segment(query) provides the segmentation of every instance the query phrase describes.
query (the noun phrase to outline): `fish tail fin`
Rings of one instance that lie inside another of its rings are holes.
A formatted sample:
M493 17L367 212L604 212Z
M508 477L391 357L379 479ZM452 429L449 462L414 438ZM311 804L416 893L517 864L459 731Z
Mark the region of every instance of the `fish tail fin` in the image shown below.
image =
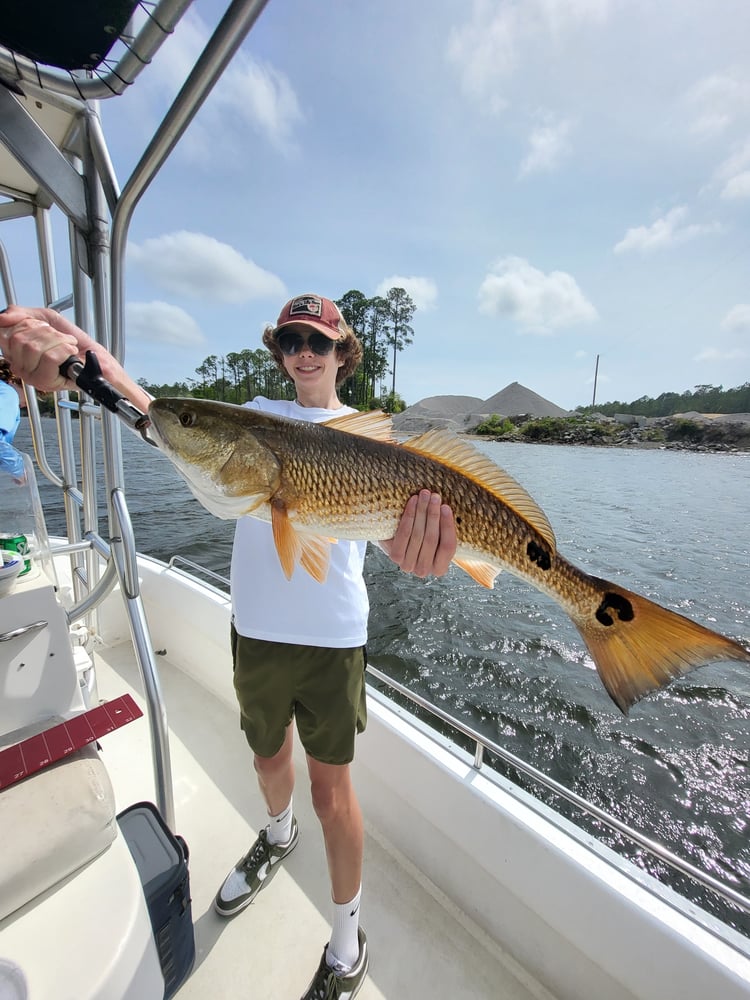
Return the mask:
M589 619L573 618L594 660L598 674L609 694L624 714L635 703L647 694L665 686L673 679L711 661L734 660L750 663L750 652L736 642L632 592L603 580L595 580L603 589L603 598L593 622Z

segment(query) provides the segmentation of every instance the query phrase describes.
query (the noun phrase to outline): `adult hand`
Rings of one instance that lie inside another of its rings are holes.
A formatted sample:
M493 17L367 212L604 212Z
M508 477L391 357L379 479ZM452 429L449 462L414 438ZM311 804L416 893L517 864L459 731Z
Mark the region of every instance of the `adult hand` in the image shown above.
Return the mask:
M457 542L455 522L451 508L447 504L442 504L440 495L423 489L419 494L411 497L408 501L396 532L392 539L381 542L381 547L402 570L420 577L445 575L455 554Z
M54 391L75 387L74 383L62 377L59 371L59 366L71 356L82 356L86 349L97 347L88 335L53 310L40 308L25 308L13 305L0 314L0 349L10 364L15 375L41 391Z
M76 388L75 382L60 376L59 368L70 356L77 356L82 362L88 349L95 352L104 378L135 405L145 412L149 407L150 398L141 387L130 378L114 357L84 331L60 314L48 308L28 308L12 305L0 314L0 350L9 362L15 375L41 391L53 391Z

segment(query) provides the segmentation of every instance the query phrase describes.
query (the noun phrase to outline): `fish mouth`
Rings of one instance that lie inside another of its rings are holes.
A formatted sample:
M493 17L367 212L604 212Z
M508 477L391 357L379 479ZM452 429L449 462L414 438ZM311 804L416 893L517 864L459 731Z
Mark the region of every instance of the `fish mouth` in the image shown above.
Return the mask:
M150 424L149 432L156 442L158 447L163 448L171 446L169 434L170 412L161 408L153 406L153 400L148 411L148 416Z

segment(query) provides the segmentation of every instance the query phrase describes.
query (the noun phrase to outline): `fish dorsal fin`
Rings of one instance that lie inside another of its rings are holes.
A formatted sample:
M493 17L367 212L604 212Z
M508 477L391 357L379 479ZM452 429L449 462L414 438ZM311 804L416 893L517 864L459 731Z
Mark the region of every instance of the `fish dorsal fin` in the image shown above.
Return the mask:
M402 447L435 459L472 479L505 503L537 530L554 552L557 548L553 530L544 512L516 480L471 444L458 438L453 432L442 429L433 429L403 443Z
M490 589L493 589L495 580L501 571L501 568L490 563L481 561L454 557L453 563L462 569L472 577L477 583Z
M277 501L271 501L271 518L274 542L284 574L290 580L298 561L304 568L319 584L324 582L328 573L330 543L328 539L315 535L299 534L288 516L286 505Z
M348 433L384 442L395 443L391 416L379 410L346 414L323 422L325 426Z

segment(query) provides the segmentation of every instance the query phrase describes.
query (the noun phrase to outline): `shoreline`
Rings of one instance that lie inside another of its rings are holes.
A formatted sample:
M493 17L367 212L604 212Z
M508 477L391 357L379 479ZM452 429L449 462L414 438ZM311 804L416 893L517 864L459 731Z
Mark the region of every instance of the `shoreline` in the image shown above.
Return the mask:
M474 438L514 442L575 445L589 447L626 448L720 454L737 454L750 452L750 422L746 414L738 415L738 420L732 420L730 415L724 415L719 419L699 414L657 418L634 418L630 421L580 415L561 418L520 418L498 421L496 426L489 420L483 427L484 433L479 433L480 424L469 432Z
M515 435L493 435L466 433L460 435L474 441L487 441L516 444L600 448L612 450L656 450L660 451L733 455L750 453L750 446L743 447L736 445L732 446L717 444L688 444L672 442L662 443L651 441L608 442L604 441L571 441L551 439L528 439Z

